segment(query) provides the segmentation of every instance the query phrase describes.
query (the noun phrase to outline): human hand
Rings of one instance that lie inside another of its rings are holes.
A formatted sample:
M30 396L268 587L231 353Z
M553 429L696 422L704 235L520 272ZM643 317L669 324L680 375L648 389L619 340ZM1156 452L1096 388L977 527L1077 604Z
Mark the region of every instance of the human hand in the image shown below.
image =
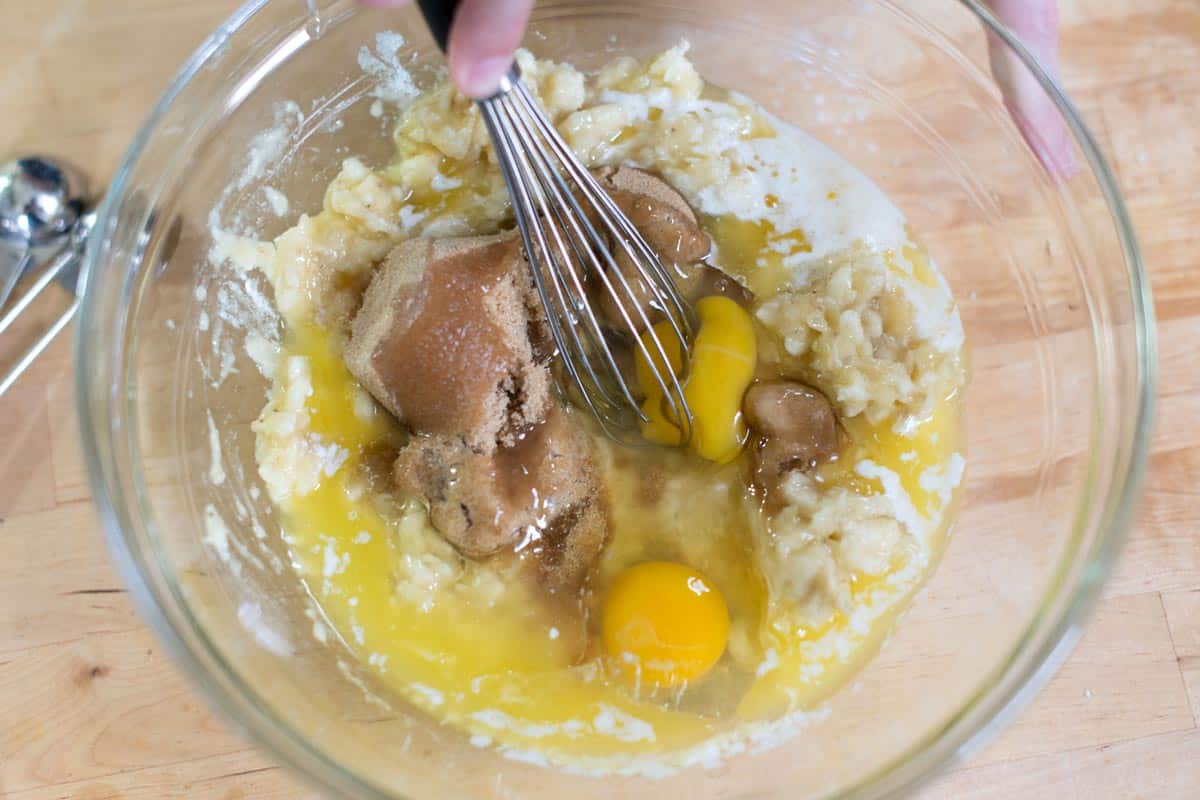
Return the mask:
M478 98L492 95L510 64L522 38L534 0L462 0L450 31L447 58L452 81L466 96ZM989 51L992 71L1003 92L1006 104L1022 134L1046 169L1053 174L1070 177L1075 167L1070 135L1057 107L1017 57L995 35L988 33ZM1056 0L985 0L999 19L1018 36L1053 78L1058 78L1058 12ZM409 0L361 0L366 6L400 6Z
M1045 168L1053 175L1070 178L1075 169L1071 137L1061 114L1051 99L1013 52L997 37L989 32L988 39L991 69L1002 90L1006 105L1022 134ZM1059 72L1058 47L1058 10L1056 0L984 0L1000 21L1018 36L1051 77L1057 81Z
M463 94L475 98L487 97L495 92L502 77L511 65L515 52L519 46L533 5L533 0L461 0L451 27L447 50L447 59L451 80ZM405 5L409 0L359 0L365 5L384 7Z

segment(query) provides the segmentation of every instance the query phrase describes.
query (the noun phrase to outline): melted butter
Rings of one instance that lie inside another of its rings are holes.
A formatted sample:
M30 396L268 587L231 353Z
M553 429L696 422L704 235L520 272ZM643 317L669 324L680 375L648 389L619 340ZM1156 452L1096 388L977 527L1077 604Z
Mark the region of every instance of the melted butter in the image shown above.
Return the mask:
M906 557L898 557L882 575L851 575L851 601L856 613L865 615L867 625L851 625L851 616L839 610L819 624L794 628L789 637L778 630L765 630L764 637L777 665L759 679L739 703L738 712L743 719L769 719L794 708L808 708L828 697L879 651L895 622L941 557L960 494L956 488L948 498L920 486L921 473L932 466L944 464L956 453L962 454L962 434L958 399L951 395L935 405L934 411L905 436L896 432L892 420L873 426L860 419L846 421L851 447L838 460L828 463L817 472L818 480L867 496L885 493L880 481L859 476L854 466L866 459L895 473L918 514L930 525L929 551L923 564L910 564Z
M936 288L940 285L937 276L932 266L928 253L923 249L909 245L902 248L902 254L911 266L913 278L927 287Z
M396 531L399 524L427 525L422 512L405 522L358 490L371 448L400 436L386 412L354 413L359 389L343 363L332 336L316 327L291 329L284 346L288 354L308 357L314 390L307 402L312 432L352 453L339 470L308 495L295 498L283 508L293 553L313 594L349 649L395 691L432 714L471 733L512 746L562 756L616 756L671 751L699 743L730 723L766 719L815 705L838 688L875 653L929 567L899 581L903 561L881 576L853 576L851 592L855 608L875 609L867 627L851 626L845 612L783 634L767 620L768 597L750 547L748 514L757 513L744 498L744 464L710 464L673 449L628 451L599 440L611 502L613 536L592 582L588 602L594 607L616 575L631 565L654 559L690 564L711 579L728 603L732 631L729 651L701 684L668 693L634 683L607 664L593 643L582 664L575 637L549 635L572 624L540 601L521 580L508 580L493 605L454 585L440 590L433 605L420 605L395 590L393 573L405 555ZM907 436L896 434L890 422L875 426L849 420L850 451L821 470L819 478L867 495L884 491L878 481L860 476L853 466L865 458L896 473L919 513L929 518L942 511L940 496L920 487L920 472L959 451L957 401L947 398ZM614 712L630 723L616 736L607 721ZM775 668L759 670L766 658Z
M482 232L495 228L495 206L507 204L507 196L502 176L486 161L467 161L447 157L431 145L405 140L403 153L392 166L383 171L383 175L396 186L406 188L409 193L405 203L418 210L428 219L456 217L470 230ZM440 178L456 185L438 188L435 180L411 180L400 170L406 159L424 158Z
M609 140L609 144L616 146L622 145L632 141L636 138L639 132L638 127L631 125L620 128L614 136Z
M920 248L909 245L902 247L899 259L893 251L889 251L884 254L884 260L890 270L903 277L910 278L927 287L936 289L941 285L927 252Z
M931 541L930 563L921 567L899 559L885 574L851 576L852 611L782 631L768 619L767 587L755 561L744 463L713 464L665 447L630 452L597 440L610 499L612 537L583 600L592 615L615 576L634 564L656 559L682 563L702 572L720 591L728 607L731 628L729 649L703 681L666 692L632 682L597 652L594 623L583 633L594 641L581 650L577 637L560 634L575 622L543 602L523 581L508 577L494 594L478 590L471 580L489 567L463 566L463 575L437 590L433 602L422 603L397 590L395 577L412 553L412 532L433 537L422 510L393 501L378 504L361 487L371 476L373 449L395 447L402 435L385 412L362 413L361 391L343 364L334 337L312 326L289 329L284 354L308 357L314 390L308 401L310 432L350 452L342 466L308 495L292 498L282 509L294 558L314 597L346 646L391 689L437 718L506 746L564 756L624 756L676 750L699 743L729 725L811 707L833 692L878 650L900 611L936 561L951 513L938 493L920 487L921 473L961 451L956 397L945 398L909 437L896 434L890 421L874 427L853 419L846 425L852 444L843 457L821 469L819 479L864 495L883 493L881 482L861 476L854 467L865 459L895 473L919 514L944 520ZM784 260L813 251L803 230L778 231L771 223L724 215L702 219L718 248L720 265L765 299L790 284L791 272ZM441 191L418 185L407 202L433 219L454 214L479 230L495 225L495 202L505 189L486 161L466 163L436 155L439 174L461 184ZM938 285L936 272L922 249L905 247L891 266L928 286ZM774 137L775 132L761 114L746 113L745 137ZM612 143L628 142L640 133L632 127L618 131ZM762 201L771 210L785 201L768 194ZM867 625L850 624L855 613L868 613ZM651 109L650 122L661 120L662 110Z
M766 586L759 571L748 534L750 515L758 512L744 497L745 476L743 463L714 464L684 450L663 448L629 449L600 440L598 447L610 498L610 524L612 536L593 579L590 603L602 603L612 582L627 569L643 562L662 561L684 564L703 574L718 589L728 608L731 630L729 651L703 681L690 686L679 700L669 693L648 694L686 709L702 709L708 715L736 720L736 703L753 680L753 672L762 655L757 639L767 610Z
M749 129L746 133L746 138L750 140L757 139L764 139L773 138L777 136L776 130L764 116L756 111L752 111L750 115L750 124Z
M884 253L884 261L892 272L903 277L910 278L929 288L940 288L942 284L927 250L916 244L917 238L910 227L905 226L905 234L907 242L899 251L899 256L893 249Z
M830 696L850 679L867 662L876 655L891 631L896 619L920 584L906 591L897 591L888 587L877 589L856 587L852 593L853 602L864 607L870 605L880 612L871 621L865 632L850 630L848 615L838 611L820 625L795 629L788 637L771 630L765 637L770 644L771 660L765 663L769 666L744 695L738 705L738 717L749 721L774 719L796 709L812 708Z
M349 373L330 336L316 325L289 329L285 350L290 354L301 355L308 359L312 383L312 393L307 401L311 430L320 432L324 440L346 448L354 457L361 456L367 447L395 434L396 427L390 416L371 405L371 413L365 417L361 413L354 413L356 399L363 391L351 377L348 381ZM350 414L343 413L346 408L353 410Z
M719 264L725 271L741 279L760 298L773 296L790 284L792 271L784 262L787 258L812 251L811 244L802 230L778 231L769 220L744 220L732 215L721 215L716 217L706 216L702 221L716 244ZM779 202L773 195L767 195L763 203L768 207Z
M395 566L406 554L398 547L397 526L404 524L356 489L368 448L389 433L386 413L365 421L353 410L357 384L343 365L328 334L313 326L289 332L284 351L308 359L314 390L307 403L312 434L347 447L352 453L338 471L305 496L292 498L283 508L292 553L314 597L347 647L399 694L438 717L508 745L569 755L610 756L678 749L699 742L712 733L714 724L700 715L633 698L622 682L607 679L604 670L580 668L570 638L548 633L559 620L519 579L509 582L492 605L473 593L448 586L430 606L423 606L394 591ZM628 724L613 731L612 716Z
M777 132L766 114L758 107L736 92L706 83L700 95L706 100L727 103L737 108L741 116L740 132L746 140L765 139L777 137Z
M877 480L864 478L856 473L847 476L849 466L868 459L896 474L918 513L927 518L942 510L942 501L937 492L921 487L921 474L932 466L944 464L954 453L961 453L961 436L958 405L952 396L935 405L931 414L917 424L911 435L897 433L892 419L872 427L860 419L849 420L846 426L854 445L850 455L822 474L823 479L854 485L857 492L862 493L861 482L865 481L875 494L883 491Z

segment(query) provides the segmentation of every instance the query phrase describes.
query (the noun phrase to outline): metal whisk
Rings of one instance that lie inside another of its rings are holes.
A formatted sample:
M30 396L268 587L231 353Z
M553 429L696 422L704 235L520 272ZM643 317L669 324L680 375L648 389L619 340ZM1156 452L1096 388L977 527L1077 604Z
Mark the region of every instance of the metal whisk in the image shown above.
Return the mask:
M638 392L614 350L617 341L629 342L641 355L663 399L665 415L679 427L684 442L691 438L693 417L683 392L683 378L670 367L669 352L678 352L686 368L695 327L695 315L659 257L560 136L520 78L515 62L494 95L478 102L505 179L534 280L568 384L592 412L609 437L628 443L647 418L638 401ZM457 2L420 1L419 6L443 51ZM588 293L592 286L612 300L607 325L603 323ZM661 315L666 324L654 325L645 305ZM650 302L641 303L635 287L641 288ZM654 395L654 386L640 386L642 392ZM624 253L625 268L618 264L616 253Z

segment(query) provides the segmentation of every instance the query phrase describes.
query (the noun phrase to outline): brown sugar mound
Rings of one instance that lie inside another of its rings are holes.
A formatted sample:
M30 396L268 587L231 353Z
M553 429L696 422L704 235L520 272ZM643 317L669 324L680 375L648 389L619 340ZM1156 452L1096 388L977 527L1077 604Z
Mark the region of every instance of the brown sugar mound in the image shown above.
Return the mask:
M843 441L833 405L822 393L797 381L781 380L757 381L744 395L742 409L751 431L755 483L767 496L772 507L779 502L779 485L791 470L809 471L837 455Z
M607 540L607 512L591 439L554 397L547 360L534 343L544 339L544 319L517 236L505 235L445 240L411 240L398 246L374 276L354 323L345 361L362 384L415 434L392 465L395 483L403 493L425 497L432 525L465 556L478 559L509 551L534 565L543 585L552 593L578 586Z
M680 193L660 178L639 169L622 166L601 168L593 171L593 175L652 247L664 261L689 264L705 257L711 249L711 240L700 227L694 211Z
M485 454L471 448L459 436L417 436L399 453L394 466L394 479L401 491L426 497L431 520L440 533L465 555L479 559L507 549L534 562L544 585L552 591L566 590L578 585L607 540L607 515L590 439L561 409L553 405L545 420L519 436L516 443Z
M636 168L621 166L594 169L592 174L659 257L685 299L694 302L704 296L720 294L748 307L753 301L753 295L732 277L703 261L712 251L712 241L701 227L695 212L680 193L659 177ZM642 317L633 311L640 308L651 325L662 318L661 309L657 308L653 290L641 280L636 269L623 248L613 247L614 260L633 293L632 301L618 288L622 306L631 312L630 323L639 330L645 326ZM617 327L626 324L616 300L597 280L593 292L608 321Z
M552 401L552 381L547 365L535 357L529 331L540 311L518 237L506 235L437 240L412 239L397 246L374 276L353 324L345 359L349 369L376 399L415 432L462 437L471 448L489 454L499 445L514 443L518 432L543 419Z

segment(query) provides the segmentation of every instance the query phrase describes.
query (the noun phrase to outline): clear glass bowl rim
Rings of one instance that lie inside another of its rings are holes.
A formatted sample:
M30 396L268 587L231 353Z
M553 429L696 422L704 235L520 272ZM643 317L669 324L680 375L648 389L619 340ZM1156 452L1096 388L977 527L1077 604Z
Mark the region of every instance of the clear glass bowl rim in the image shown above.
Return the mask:
M1109 210L1127 270L1131 317L1134 333L1136 382L1128 456L1118 465L1099 520L1097 539L1074 587L1059 587L1070 594L1052 619L1039 620L1047 627L1037 643L1024 638L1003 670L1005 676L974 696L939 733L911 746L906 754L867 777L851 790L856 798L900 796L927 782L948 764L980 749L1029 703L1070 652L1113 569L1127 536L1140 493L1150 449L1156 386L1156 331L1150 286L1128 211L1109 165L1072 102L1015 35L977 0L952 0L966 9L1022 61L1057 107L1098 184ZM224 717L272 757L323 790L340 795L394 800L394 796L343 768L256 700L201 630L186 637L178 626L195 620L175 620L156 587L149 582L126 532L141 511L140 497L130 498L112 473L114 440L122 435L108 413L108 402L99 412L89 401L96 388L90 364L109 355L106 345L87 334L97 326L98 265L103 249L94 244L85 253L82 273L80 315L74 342L76 404L87 472L108 547L140 613L189 678ZM98 211L96 232L115 231L136 163L181 92L233 35L272 0L248 0L206 39L180 69L131 142ZM108 401L118 407L125 399L121 386L107 388ZM1096 482L1094 471L1089 468L1083 494ZM1018 658L1025 663L1015 674L1007 671ZM128 271L109 271L124 281Z

